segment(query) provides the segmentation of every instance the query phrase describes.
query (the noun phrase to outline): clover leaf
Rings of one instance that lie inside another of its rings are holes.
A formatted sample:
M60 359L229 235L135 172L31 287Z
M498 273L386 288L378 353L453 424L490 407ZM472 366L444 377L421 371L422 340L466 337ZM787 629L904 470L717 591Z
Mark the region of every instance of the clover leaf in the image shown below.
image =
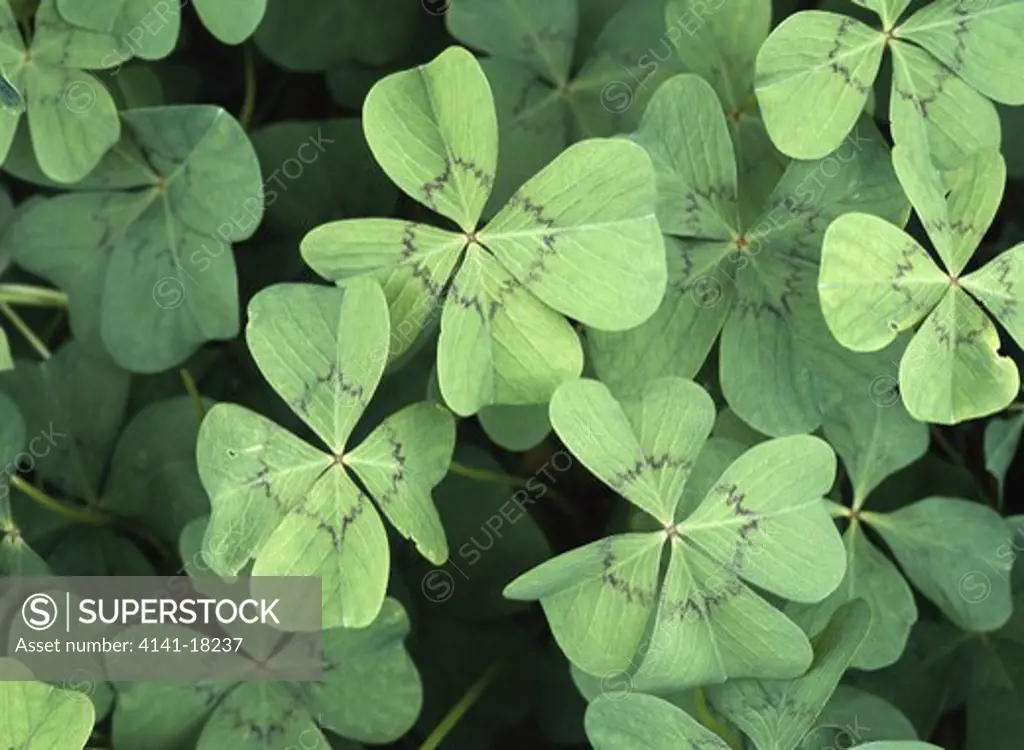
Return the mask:
M334 282L369 273L383 281L398 346L391 350L392 358L404 352L440 307L438 377L441 394L457 415L469 416L488 404L531 404L544 402L561 382L581 374L583 354L576 334L564 315L601 330L623 330L639 324L654 312L665 290L665 251L654 212L655 178L643 149L624 140L591 139L575 144L520 188L484 228L477 226L493 185L499 134L489 85L478 63L467 51L454 46L420 68L387 76L370 91L364 109L364 127L371 150L386 173L409 196L459 225L460 233L397 219L352 219L325 224L309 233L301 244L302 255L316 272Z
M998 499L1001 509L1004 498L1005 484L1008 470L1017 451L1024 429L1024 413L1020 413L1007 419L992 420L986 427L984 438L985 466L987 471L996 478L998 485Z
M812 729L858 649L867 637L871 616L870 608L862 601L854 600L835 611L828 626L814 641L815 660L805 674L790 680L734 680L709 688L709 698L718 711L747 734L759 750L781 750L796 747Z
M169 55L174 49L180 33L182 3L160 0L56 0L56 7L63 20L80 28L110 34L121 42L127 51L118 56L115 48L107 51L118 66L131 55L146 60L159 60ZM212 35L225 44L239 44L254 33L266 10L267 0L192 0L198 16Z
M231 243L251 237L262 217L264 201L257 158L242 128L226 111L214 106L179 106L134 110L122 114L127 130L114 152L98 166L83 189L40 202L20 214L3 238L18 265L55 283L69 294L71 327L79 340L95 348L105 347L120 366L135 372L154 373L179 364L208 340L232 338L238 332L237 277ZM72 220L78 230L70 237L64 227Z
M255 747L329 744L326 732L362 742L381 744L397 739L412 726L423 702L420 676L404 645L411 625L402 604L390 598L384 602L379 615L363 629L330 628L323 631L323 679L316 682L255 682L222 680L189 684L141 681L117 683L118 697L113 716L113 740L116 746L133 747L143 745L159 750L181 747L184 742L200 750L222 747ZM288 635L259 625L247 631L243 647L249 658L240 669L257 669L256 661L266 662L269 668L294 662L297 654L288 651ZM206 578L209 560L200 547L208 526L207 518L198 518L183 530L179 545L182 559L198 590L209 593L225 590L219 580ZM183 640L193 636L195 632L178 625L165 628L172 638L178 630Z
M92 703L81 694L63 687L36 681L24 666L12 659L4 658L0 662L0 713L5 719L0 725L0 746L25 750L81 750L86 746L91 735L95 716Z
M1005 164L996 150L978 151L958 169L945 175L932 167L921 151L898 145L892 155L894 167L945 267L943 271L913 238L880 217L854 213L841 216L829 226L823 242L819 289L824 317L838 342L855 351L876 351L888 345L900 333L924 321L905 350L899 365L899 390L910 414L923 421L952 424L998 412L1011 402L1020 388L1020 374L1011 359L998 355L999 337L995 327L978 303L988 309L1018 343L1024 343L1024 317L1019 310L1017 286L1024 274L1024 244L1005 252L981 268L965 275L964 268L990 225L1001 198L1005 179Z
M796 625L750 588L748 584L788 599L810 602L824 598L840 583L844 566L840 540L820 500L834 480L835 456L823 441L806 435L767 440L745 452L722 472L696 508L681 508L680 499L716 416L712 400L697 384L668 376L650 382L641 392L617 401L605 385L593 380L573 380L559 387L551 402L551 422L565 445L596 476L658 522L660 531L613 535L558 556L516 579L504 591L509 598L540 601L557 642L571 662L595 676L635 667L634 681L646 689L677 689L739 677L796 677L812 663L811 647ZM646 634L650 633L644 658L634 664ZM666 546L669 557L663 579L659 572Z
M876 13L882 22L881 31L847 15L823 10L800 11L779 24L762 46L756 60L756 93L769 134L779 150L796 159L817 159L838 148L861 115L877 75L887 46L893 53L893 75L889 114L896 143L915 142L925 146L939 165L949 168L980 147L999 147L1001 124L992 100L1005 104L1024 105L1024 86L1018 73L1024 64L1024 6L1016 0L1002 0L973 4L955 0L938 0L926 4L900 23L908 2L871 0L860 4Z
M413 539L420 553L436 565L446 561L449 547L430 492L445 476L454 446L455 430L451 414L438 405L423 402L410 405L381 422L358 447L348 448L349 436L379 383L388 354L389 322L383 290L371 279L357 279L344 289L282 283L259 292L250 303L246 339L259 370L279 395L328 448L317 448L249 409L233 404L215 404L202 423L197 450L199 474L211 499L212 511L203 550L215 573L233 576L252 558L255 576L322 575L324 626L364 627L374 620L383 604L390 566L390 552L384 527L370 497L404 537ZM363 484L357 486L349 471Z
M854 492L850 506L831 504L831 512L846 524L843 539L847 549L847 573L841 585L825 600L811 605L792 605L785 611L814 635L821 630L838 607L857 597L868 603L872 614L869 635L852 662L858 669L878 669L894 663L902 654L919 613L907 578L955 624L972 630L987 631L1001 627L1009 616L1012 605L1008 571L1001 579L989 573L1007 568L998 550L1009 545L1011 531L996 512L980 504L955 497L927 497L890 512L867 510L874 490L888 477L913 464L928 450L928 427L912 418L898 402L883 406L864 405L830 412L824 424L824 435L842 458ZM868 537L866 527L878 533L891 550L904 573Z
M681 741L701 750L729 750L729 745L683 710L661 698L642 693L630 693L620 699L609 696L600 697L589 703L585 717L585 725L588 739L596 750L677 750Z
M109 93L86 69L103 69L118 64L119 41L111 35L79 29L65 22L56 11L55 0L41 0L36 11L33 37L26 45L10 6L5 0L0 5L0 65L12 83L23 95L35 156L41 169L49 178L62 183L77 182L93 170L103 156L118 140L121 128L115 104ZM22 112L5 108L0 115L0 157L6 157Z
M892 170L883 141L871 124L865 120L848 143L823 161L791 163L751 222L741 207L745 188L738 180L734 148L722 106L709 83L694 75L683 74L666 81L655 93L633 138L650 153L658 180L658 219L668 238L669 285L661 306L649 320L623 333L587 330L588 349L599 377L618 389L631 389L658 375L696 376L721 331L718 373L728 405L748 424L766 434L778 436L814 430L821 422L823 411L841 400L869 400L868 385L885 365L884 356L853 356L834 340L821 315L815 287L821 238L830 220L853 207L900 221L906 204Z

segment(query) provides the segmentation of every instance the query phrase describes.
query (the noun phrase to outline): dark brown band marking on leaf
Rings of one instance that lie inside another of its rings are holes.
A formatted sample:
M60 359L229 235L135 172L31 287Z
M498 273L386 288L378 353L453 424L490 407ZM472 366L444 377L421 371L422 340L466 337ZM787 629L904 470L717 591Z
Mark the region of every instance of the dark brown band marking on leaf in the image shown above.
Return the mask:
M242 707L226 698L220 705L218 709L218 714L232 722L230 728L233 732L239 730L245 732L247 741L256 740L260 745L269 746L277 745L279 741L283 743L285 736L285 727L298 708L296 704L289 706L280 713L276 713L273 721L258 722L246 718L242 711ZM279 704L277 708L282 709Z
M626 470L615 473L609 480L609 484L617 490L636 481L641 474L648 470L673 469L683 469L688 470L692 468L692 461L686 456L673 456L667 452L659 455L646 454Z
M856 22L854 18L844 17L836 28L836 34L833 47L827 52L827 57L830 61L830 69L842 78L845 83L862 94L867 94L870 90L870 84L865 84L854 78L853 74L849 67L839 59L839 54L842 50L843 38Z
M489 173L476 164L473 160L458 156L451 156L444 159L445 167L441 174L429 182L423 184L421 188L429 205L436 209L435 193L443 189L449 182L456 169L473 177L483 187L489 190L493 186L494 176Z
M621 578L614 570L617 560L612 543L612 539L606 538L599 543L602 567L601 581L608 586L625 597L628 603L635 602L645 607L653 605L654 600L654 592L633 585Z
M331 384L335 385L335 390L356 400L360 407L365 408L367 404L365 391L362 385L347 381L337 362L331 362L327 374L318 376L314 382L305 384L302 394L294 403L294 408L303 414L307 414L315 391L321 386Z

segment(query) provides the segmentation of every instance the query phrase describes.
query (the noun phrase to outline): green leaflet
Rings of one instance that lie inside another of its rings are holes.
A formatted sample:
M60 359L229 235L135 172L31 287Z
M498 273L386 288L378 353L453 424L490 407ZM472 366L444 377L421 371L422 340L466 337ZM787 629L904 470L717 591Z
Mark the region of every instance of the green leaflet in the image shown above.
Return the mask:
M805 674L793 680L737 680L709 689L709 696L716 708L754 740L758 748L765 750L781 750L795 747L810 730L866 636L871 619L870 610L864 602L852 601L836 611L829 625L814 641L815 661Z
M676 523L675 511L700 448L711 429L715 412L709 397L696 384L676 378L660 378L629 397L617 401L603 384L585 379L562 384L551 402L551 420L556 432L572 453L606 484L659 521L664 530L611 536L563 554L514 580L504 591L511 599L540 600L558 644L572 662L593 676L634 669L637 683L647 689L679 689L741 676L794 677L810 665L811 649L796 626L746 586L743 580L787 599L819 601L837 586L843 570L839 538L820 500L834 479L834 456L821 440L804 436L770 440L751 449L727 466L692 513ZM658 574L665 543L670 545L667 572ZM800 470L792 463L799 454Z
M896 142L923 146L937 165L949 169L979 148L1000 145L998 116L988 99L1009 104L1024 104L1024 87L1017 74L1024 62L1024 8L1013 0L972 5L953 0L939 0L919 9L901 23L899 19L909 5L906 1L862 0L858 3L881 16L884 34L870 28L857 19L831 12L814 10L797 12L777 27L762 46L757 59L757 95L769 134L780 151L797 158L817 158L837 147L853 125L871 91L885 46L893 48L895 70L889 115Z
M871 86L879 69L886 39L883 35L860 22L842 15L821 11L804 11L787 18L770 35L758 52L756 67L756 92L767 129L777 147L791 157L802 159L821 158L838 147L854 125L865 106Z
M729 745L678 707L658 697L641 693L631 693L620 699L613 697L600 697L589 704L585 717L587 737L597 750L674 750L683 741L700 750L728 750Z
M848 745L853 747L853 743L887 738L891 740L914 740L918 736L912 724L895 706L874 694L846 685L839 685L816 721L816 729L809 733L799 745L799 750L827 750L832 747Z
M205 26L217 39L226 44L236 45L241 43L254 33L266 11L268 0L194 0L197 13Z
M476 228L493 186L498 134L489 86L479 66L468 52L454 46L421 68L389 76L374 87L367 99L363 122L371 150L389 176L411 197L456 222L463 231L457 234L417 223L370 219L330 222L311 231L302 242L303 257L321 275L335 282L370 273L383 283L392 315L395 356L408 348L441 308L437 376L443 398L459 416L468 416L491 404L544 404L559 383L582 373L582 348L564 315L603 330L625 330L652 316L665 290L664 246L654 213L655 177L643 149L626 141L593 139L573 145L523 185L484 227ZM467 90L482 104L465 108Z
M263 215L263 196L256 157L240 125L218 106L184 106L135 110L123 115L127 128L119 150L123 161L90 178L100 188L63 195L41 202L19 216L4 238L21 266L60 285L71 297L71 325L78 338L94 347L105 347L120 365L134 372L155 373L180 363L206 341L231 338L239 329L235 261L229 246L253 235ZM70 220L78 229L70 239L63 227ZM115 184L105 190L104 178Z
M1014 417L1003 419L993 420L986 425L984 439L985 464L986 470L996 478L998 483L998 494L1001 508L1003 499L1007 472L1017 451L1021 436L1024 431L1024 412Z
M994 324L974 300L980 301L1019 341L1024 339L1024 327L1015 296L1015 285L1022 271L1016 248L1000 255L980 269L960 278L962 272L992 220L1001 198L1006 169L999 154L991 150L979 151L954 171L939 173L921 151L897 144L892 155L894 167L949 273L941 271L925 250L904 231L875 217L854 213L841 216L830 225L824 239L818 288L825 320L838 341L854 351L878 351L894 340L898 333L922 323L902 356L898 373L902 397L910 414L923 421L953 424L999 411L1013 400L1019 388L1019 372L1012 361L998 354L1000 343ZM874 238L866 249L866 237Z
M453 7L445 19L453 36L498 58L504 58L525 66L554 86L564 85L568 80L578 22L577 0L556 0L541 5L514 0L468 0Z
M756 211L744 210L736 195L744 196L744 185L737 182L735 153L721 106L710 86L693 75L670 78L654 95L634 138L651 153L659 186L659 218L669 234L669 285L659 310L638 327L621 333L587 331L587 342L597 373L619 391L642 387L647 379L664 375L695 376L721 331L719 374L724 394L731 407L748 423L763 433L781 436L812 430L820 424L822 413L843 400L868 400L869 385L887 365L885 356L853 357L836 343L822 316L814 288L821 240L830 220L853 208L902 222L906 206L880 137L865 120L836 152L817 162L792 162ZM672 346L671 341L687 340L687 347ZM764 189L755 179L755 195Z
M909 579L957 625L967 630L986 631L998 629L1005 624L1012 610L1008 565L997 552L1011 542L1011 532L998 514L983 505L953 498L929 497L887 514L865 514L865 518L880 534L890 548Z
M5 678L0 684L0 715L5 716L0 728L0 742L3 746L25 750L80 750L85 747L91 734L95 716L92 703L82 694L66 688L35 681L17 661L4 658L1 667ZM21 679L16 681L15 675L19 675Z
M262 374L295 414L319 436L329 451L315 448L276 424L238 405L217 404L201 425L197 457L200 476L211 499L212 513L203 548L213 570L223 575L234 575L252 558L254 575L322 575L325 626L365 627L377 616L383 603L390 565L387 538L376 508L348 474L352 470L393 525L436 565L448 558L448 545L430 494L446 473L455 438L452 416L440 406L424 403L410 405L380 423L360 445L349 449L347 440L378 384L387 358L389 321L383 291L374 281L360 278L342 290L295 284L276 285L258 293L250 304L246 339ZM359 318L362 327L344 324Z
M115 36L74 27L63 20L57 12L56 0L42 0L36 12L35 21L37 30L27 51L8 2L0 3L0 64L16 89L23 92L27 103L26 112L36 159L45 176L61 183L71 183L80 180L96 167L105 152L117 142L120 134L120 123L114 102L104 86L83 70L110 68L122 61L124 54L119 40ZM0 118L0 156L6 157L22 114L6 111ZM32 64L25 65L26 52L32 55Z
M948 69L923 50L905 42L893 41L890 45L894 70L890 100L890 120L894 140L901 144L919 143L925 146L935 164L944 169L952 169L978 149L999 148L1002 136L999 116L994 105L961 79L950 75Z

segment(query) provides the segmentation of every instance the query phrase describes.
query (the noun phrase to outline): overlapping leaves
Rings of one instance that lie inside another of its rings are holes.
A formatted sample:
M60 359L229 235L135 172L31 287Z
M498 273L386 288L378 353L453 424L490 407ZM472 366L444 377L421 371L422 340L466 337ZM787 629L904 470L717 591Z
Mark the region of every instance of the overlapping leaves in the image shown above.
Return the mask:
M404 645L411 625L403 606L393 599L387 599L376 617L363 629L331 628L323 632L323 679L314 683L224 681L195 683L149 682L120 683L113 719L113 741L117 747L144 746L160 750L189 746L201 750L276 746L329 745L328 733L363 742L381 744L396 740L412 726L422 704L422 687L417 670ZM275 635L259 625L244 634L243 648L252 661L286 665L304 657L290 652L286 633ZM199 549L207 520L198 519L183 531L180 543L182 560L200 563L187 569L192 576L207 563ZM193 633L182 626L172 626L180 629L182 642Z
M846 527L843 537L848 556L845 580L827 599L813 605L791 605L786 612L813 634L821 630L839 607L855 597L868 603L872 616L869 635L852 662L858 669L877 669L894 663L904 651L919 611L906 578L958 626L982 633L1002 627L1012 611L1009 571L999 551L1010 544L1010 530L998 513L981 504L955 497L932 496L922 499L906 498L907 504L891 512L868 510L871 494L885 479L918 460L928 448L928 426L914 420L898 402L884 406L868 405L831 412L824 423L824 435L842 458L854 492L850 506L830 504L833 515L845 519ZM903 572L867 536L868 527L877 532L893 554ZM1003 577L989 575L1003 569Z
M740 677L792 678L802 673L812 662L811 646L798 627L752 589L751 585L786 599L808 602L824 599L838 584L845 570L841 542L821 500L834 481L835 456L823 441L806 435L769 440L742 454L708 483L702 501L688 506L683 493L716 416L712 400L698 385L675 377L652 380L642 391L617 401L605 385L593 380L569 381L557 390L551 402L551 422L564 444L592 473L658 522L659 531L614 535L563 554L514 580L505 590L510 598L540 601L557 642L571 662L594 676L629 670L642 689L673 690ZM666 546L668 550L667 572L660 573Z
M1003 159L995 150L978 151L957 170L943 174L933 168L921 150L897 145L892 156L896 172L944 266L944 271L915 239L881 218L853 212L838 218L828 227L823 244L819 288L825 320L838 341L853 351L877 351L887 346L902 332L922 323L900 359L899 380L903 401L912 416L926 422L952 424L992 414L1008 406L1020 389L1020 375L1013 360L999 355L999 337L994 324L978 303L988 310L1019 344L1024 344L1024 317L1019 304L1024 285L1024 243L1004 252L981 268L965 275L963 271L992 221L1001 199L1006 175Z
M121 113L127 127L123 139L73 193L41 201L20 214L4 237L5 246L20 266L59 285L69 295L71 329L79 341L95 348L105 348L122 367L135 372L156 373L181 363L206 341L235 337L239 327L237 275L231 244L253 235L264 213L259 166L252 145L235 119L217 106L184 106L142 109Z
M847 143L829 157L816 162L793 162L756 213L743 210L746 185L739 183L733 145L722 106L710 85L696 75L678 75L662 85L649 103L639 130L632 137L651 154L658 180L658 218L668 241L669 286L660 308L646 323L624 333L586 332L597 375L617 389L628 391L659 375L695 376L720 334L719 379L728 404L745 421L769 436L808 432L821 424L822 412L841 400L869 400L869 385L885 365L885 357L853 356L835 341L821 315L816 288L821 236L832 219L854 207L902 222L906 203L892 170L884 143L870 121L863 121Z
M64 21L85 30L112 35L125 50L120 57L116 49L108 50L114 65L119 65L131 55L146 60L159 60L170 54L176 45L180 32L183 3L158 0L56 0L56 7ZM226 44L238 44L253 34L260 22L266 9L267 0L190 0L202 22L214 37Z
M623 330L639 324L654 312L665 290L665 250L654 213L655 183L649 160L641 148L624 140L591 139L572 146L518 190L483 229L477 226L494 183L499 134L489 84L476 60L457 46L417 69L387 76L370 91L364 110L364 126L369 145L385 172L409 196L457 224L461 233L396 219L357 219L328 223L308 233L301 246L304 259L323 277L344 283L353 276L372 275L382 281L389 303L393 330L392 358L404 352L439 313L438 378L442 396L456 413L467 416L490 404L532 404L545 402L559 383L581 374L584 354L568 317L600 330Z
M889 115L895 142L923 145L938 165L951 168L978 148L1000 146L999 116L990 100L1013 105L1024 104L1024 84L1018 72L1024 67L1024 4L1016 0L995 0L983 3L966 3L959 0L935 0L899 22L908 2L861 2L881 17L883 29L879 31L852 17L824 10L800 11L776 27L757 56L757 95L771 138L780 150L796 159L820 158L838 147L860 117L877 76L886 46L893 51L893 76Z
M322 576L324 626L366 627L378 616L384 601L390 568L390 549L377 507L402 535L413 540L421 554L437 565L447 560L449 546L430 492L446 474L455 441L454 420L442 406L423 402L413 404L386 418L358 447L348 447L350 435L378 385L388 356L389 324L386 299L379 285L371 279L356 279L344 289L296 284L275 285L259 292L250 303L246 339L262 375L328 449L317 448L251 410L234 404L217 404L202 423L197 450L199 473L211 500L212 512L202 548L214 572L233 576L252 559L254 576Z

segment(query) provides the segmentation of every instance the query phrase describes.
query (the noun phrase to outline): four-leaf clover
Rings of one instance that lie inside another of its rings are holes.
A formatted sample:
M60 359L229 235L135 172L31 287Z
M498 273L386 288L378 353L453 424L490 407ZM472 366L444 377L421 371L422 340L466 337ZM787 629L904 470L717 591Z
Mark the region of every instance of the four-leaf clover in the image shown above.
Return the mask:
M212 511L202 549L214 573L233 576L254 558L253 576L322 576L323 626L365 627L376 618L384 602L390 569L389 541L376 508L434 564L442 564L449 556L445 534L430 492L445 477L454 447L455 427L451 414L438 404L414 403L382 421L358 447L348 448L349 438L381 379L388 355L389 323L386 300L380 286L371 279L357 279L344 289L285 283L262 290L251 300L245 338L263 376L328 449L314 447L261 415L235 404L216 404L201 424L197 452L199 475L211 499Z
M824 598L840 583L845 567L841 541L821 499L834 482L837 459L825 442L812 436L790 436L767 441L746 451L710 481L702 494L683 494L689 480L698 475L701 451L716 419L714 405L708 393L692 382L670 376L650 381L641 392L618 401L600 381L578 380L563 384L553 395L550 410L553 427L566 446L596 476L658 522L660 530L610 536L561 555L520 576L505 589L506 597L540 601L561 650L583 671L598 676L635 668L634 684L646 690L678 690L737 677L795 678L811 665L813 650L800 628L750 587L754 586L791 601L814 602ZM661 573L667 546L667 571Z
M895 142L927 144L932 160L947 169L980 147L998 147L1001 138L999 116L990 99L1006 104L1024 105L1024 4L1018 0L994 0L972 3L961 0L935 0L899 23L910 0L856 0L879 16L884 27L879 31L849 16L818 10L798 12L781 23L762 45L756 60L756 93L768 131L777 148L793 158L816 159L838 148L863 111L887 46L893 52L893 71L889 113Z
M456 414L467 417L489 404L543 404L560 383L582 374L583 350L568 317L598 330L625 330L642 322L656 310L665 290L665 250L655 213L655 178L645 150L625 139L594 139L576 143L520 188L483 229L477 226L493 185L498 151L498 130L490 85L473 55L454 46L423 67L387 76L370 91L364 109L364 127L371 150L386 173L406 194L459 225L460 233L398 219L352 219L325 224L309 233L302 243L303 257L320 276L337 281L370 273L381 281L388 297L397 343L390 356L399 356L442 306L436 364L441 394Z

